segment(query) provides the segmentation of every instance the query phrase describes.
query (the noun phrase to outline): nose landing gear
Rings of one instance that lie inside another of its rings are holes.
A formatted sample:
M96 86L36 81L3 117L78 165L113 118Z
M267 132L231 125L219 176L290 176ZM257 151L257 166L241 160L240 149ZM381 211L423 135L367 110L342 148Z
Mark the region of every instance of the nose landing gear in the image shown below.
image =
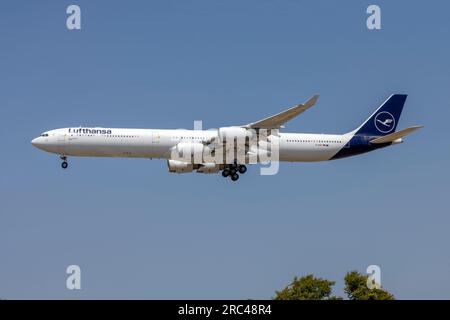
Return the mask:
M61 166L63 169L67 169L68 167L67 157L65 156L60 156L60 158L63 162L62 161Z

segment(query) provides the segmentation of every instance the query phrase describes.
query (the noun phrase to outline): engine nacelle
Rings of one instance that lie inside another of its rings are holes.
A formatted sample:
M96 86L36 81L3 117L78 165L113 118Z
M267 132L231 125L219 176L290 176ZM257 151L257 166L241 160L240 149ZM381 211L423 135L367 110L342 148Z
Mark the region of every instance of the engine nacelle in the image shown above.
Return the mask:
M199 169L198 167L197 172L201 173L210 174L219 172L220 168L220 165L213 163L203 163L205 164L200 164Z
M169 172L176 173L188 173L193 171L194 167L194 164L176 160L168 160L168 164Z
M203 162L203 154L205 146L200 143L178 143L174 149L175 154L172 154L171 158L175 159L182 162L193 163L199 164Z
M236 141L234 140L245 142L246 137L248 137L251 139L252 135L252 131L244 128L238 127L223 127L218 129L218 136L220 141L225 142Z

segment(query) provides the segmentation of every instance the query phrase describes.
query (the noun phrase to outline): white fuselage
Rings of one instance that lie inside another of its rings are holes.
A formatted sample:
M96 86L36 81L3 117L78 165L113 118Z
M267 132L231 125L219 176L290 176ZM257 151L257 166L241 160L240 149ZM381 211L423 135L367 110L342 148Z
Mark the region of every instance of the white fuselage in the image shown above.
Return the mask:
M66 156L99 157L129 157L170 159L172 149L178 144L183 142L192 143L196 142L203 143L217 137L217 130L189 130L179 129L175 130L157 129L94 128L64 128L48 131L32 141L33 145L45 151ZM351 133L340 135L291 133L280 133L274 138L279 139L279 161L308 162L329 160L347 144L354 135Z

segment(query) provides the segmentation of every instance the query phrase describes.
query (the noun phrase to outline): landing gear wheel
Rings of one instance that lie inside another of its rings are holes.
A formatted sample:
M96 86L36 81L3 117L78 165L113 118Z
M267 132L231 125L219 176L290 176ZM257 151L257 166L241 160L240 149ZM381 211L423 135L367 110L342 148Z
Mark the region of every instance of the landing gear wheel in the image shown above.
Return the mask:
M239 165L238 169L239 173L243 174L247 171L247 167L244 165Z
M229 169L224 169L222 172L222 176L226 178L227 177L231 174Z
M65 155L61 155L60 158L63 162L62 161L61 166L64 170L65 169L68 167L67 157Z
M231 180L233 181L237 181L239 179L239 175L236 173L235 173L231 175Z

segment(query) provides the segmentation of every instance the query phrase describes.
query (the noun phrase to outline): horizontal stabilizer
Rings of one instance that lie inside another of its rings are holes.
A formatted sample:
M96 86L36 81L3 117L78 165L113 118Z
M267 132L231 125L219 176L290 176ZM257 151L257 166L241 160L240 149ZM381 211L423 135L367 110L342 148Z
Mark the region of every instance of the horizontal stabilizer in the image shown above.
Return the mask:
M414 127L407 128L378 138L376 138L370 141L370 143L377 144L388 143L404 137L417 130L421 128L423 128L423 126L412 126Z

